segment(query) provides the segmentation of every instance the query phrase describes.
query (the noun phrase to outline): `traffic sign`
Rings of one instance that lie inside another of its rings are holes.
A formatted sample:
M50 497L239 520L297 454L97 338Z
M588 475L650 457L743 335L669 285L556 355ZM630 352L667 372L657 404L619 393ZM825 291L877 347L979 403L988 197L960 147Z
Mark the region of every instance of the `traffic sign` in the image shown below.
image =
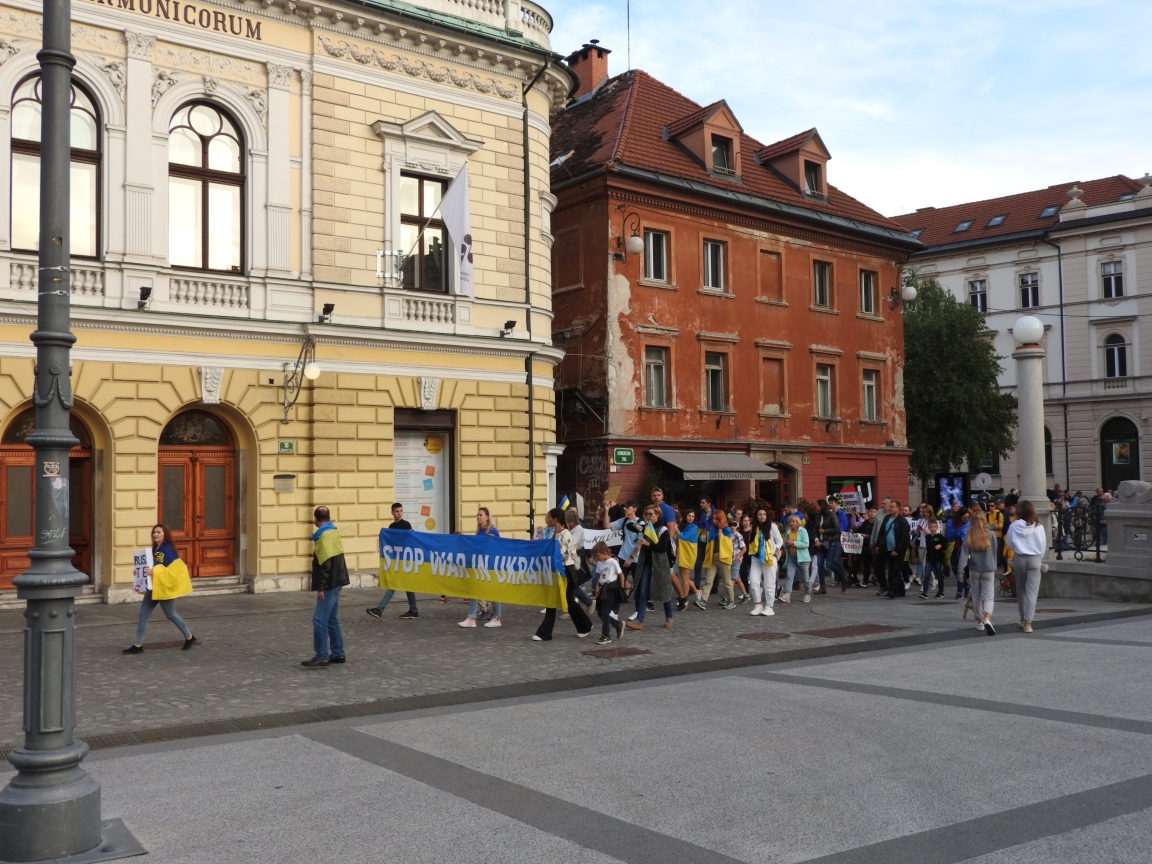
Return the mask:
M980 473L974 478L973 483L980 490L985 491L992 487L992 479L990 475L986 473Z

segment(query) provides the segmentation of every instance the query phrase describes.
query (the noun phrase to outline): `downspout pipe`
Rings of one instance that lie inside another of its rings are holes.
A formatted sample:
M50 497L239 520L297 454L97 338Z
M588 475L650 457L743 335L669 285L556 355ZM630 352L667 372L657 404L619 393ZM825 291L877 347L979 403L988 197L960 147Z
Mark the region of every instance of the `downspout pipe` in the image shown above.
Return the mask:
M522 88L523 126L522 146L523 153L524 258L525 272L525 307L527 338L530 344L533 338L531 285L530 274L531 239L530 234L531 208L529 116L528 95L548 69L550 58L546 54L542 59L542 65L530 82ZM527 413L528 447L528 494L529 538L534 537L535 521L535 461L534 420L534 351L530 351L525 360L525 372L528 391Z
M1071 488L1069 444L1068 411L1066 398L1067 390L1065 331L1064 284L1063 280L1062 249L1060 245L1051 241L1046 238L1042 238L1042 242L1057 249L1060 329L1061 369L1063 423L1066 489Z

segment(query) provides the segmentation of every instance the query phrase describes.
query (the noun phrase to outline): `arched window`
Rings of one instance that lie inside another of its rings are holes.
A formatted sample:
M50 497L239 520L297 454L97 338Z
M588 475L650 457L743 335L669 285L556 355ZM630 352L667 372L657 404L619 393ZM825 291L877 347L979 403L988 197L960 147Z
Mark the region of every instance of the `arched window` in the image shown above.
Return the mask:
M41 99L41 80L38 74L24 80L15 90L11 115L12 147L11 195L12 209L12 249L37 252L39 240L39 218L42 104ZM94 258L99 256L100 123L93 99L74 80L71 90L70 128L71 151L70 172L71 196L70 229L70 251L73 256Z
M243 272L243 195L244 191L243 146L237 125L215 105L196 101L178 108L171 121L169 132L169 253L171 266L238 273Z
M1127 345L1124 336L1117 334L1110 334L1104 341L1105 365L1105 377L1110 379L1119 378L1124 378L1128 377L1127 364Z

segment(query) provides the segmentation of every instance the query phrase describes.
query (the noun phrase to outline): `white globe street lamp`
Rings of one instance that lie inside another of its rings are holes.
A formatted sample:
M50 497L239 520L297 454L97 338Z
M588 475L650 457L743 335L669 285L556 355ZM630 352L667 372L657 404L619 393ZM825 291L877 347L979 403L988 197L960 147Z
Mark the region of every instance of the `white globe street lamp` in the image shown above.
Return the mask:
M1040 344L1044 331L1043 323L1034 316L1023 316L1015 322L1012 331L1013 335L1018 345L1029 345Z

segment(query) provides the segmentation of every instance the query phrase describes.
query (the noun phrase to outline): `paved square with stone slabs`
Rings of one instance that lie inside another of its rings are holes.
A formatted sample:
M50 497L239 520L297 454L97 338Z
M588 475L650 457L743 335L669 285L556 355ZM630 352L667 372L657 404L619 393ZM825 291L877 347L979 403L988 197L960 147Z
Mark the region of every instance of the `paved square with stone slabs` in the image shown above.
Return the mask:
M1152 688L1147 675L1152 649L1136 645L1152 625L1152 616L1042 629L1030 637L1004 626L1002 634L670 677L471 704L97 751L85 763L103 785L104 818L122 817L156 864L469 861L661 864L866 864L909 861L919 864L1072 864L1152 860ZM572 639L563 656L580 657L584 642ZM652 639L654 655L667 650L662 640Z

